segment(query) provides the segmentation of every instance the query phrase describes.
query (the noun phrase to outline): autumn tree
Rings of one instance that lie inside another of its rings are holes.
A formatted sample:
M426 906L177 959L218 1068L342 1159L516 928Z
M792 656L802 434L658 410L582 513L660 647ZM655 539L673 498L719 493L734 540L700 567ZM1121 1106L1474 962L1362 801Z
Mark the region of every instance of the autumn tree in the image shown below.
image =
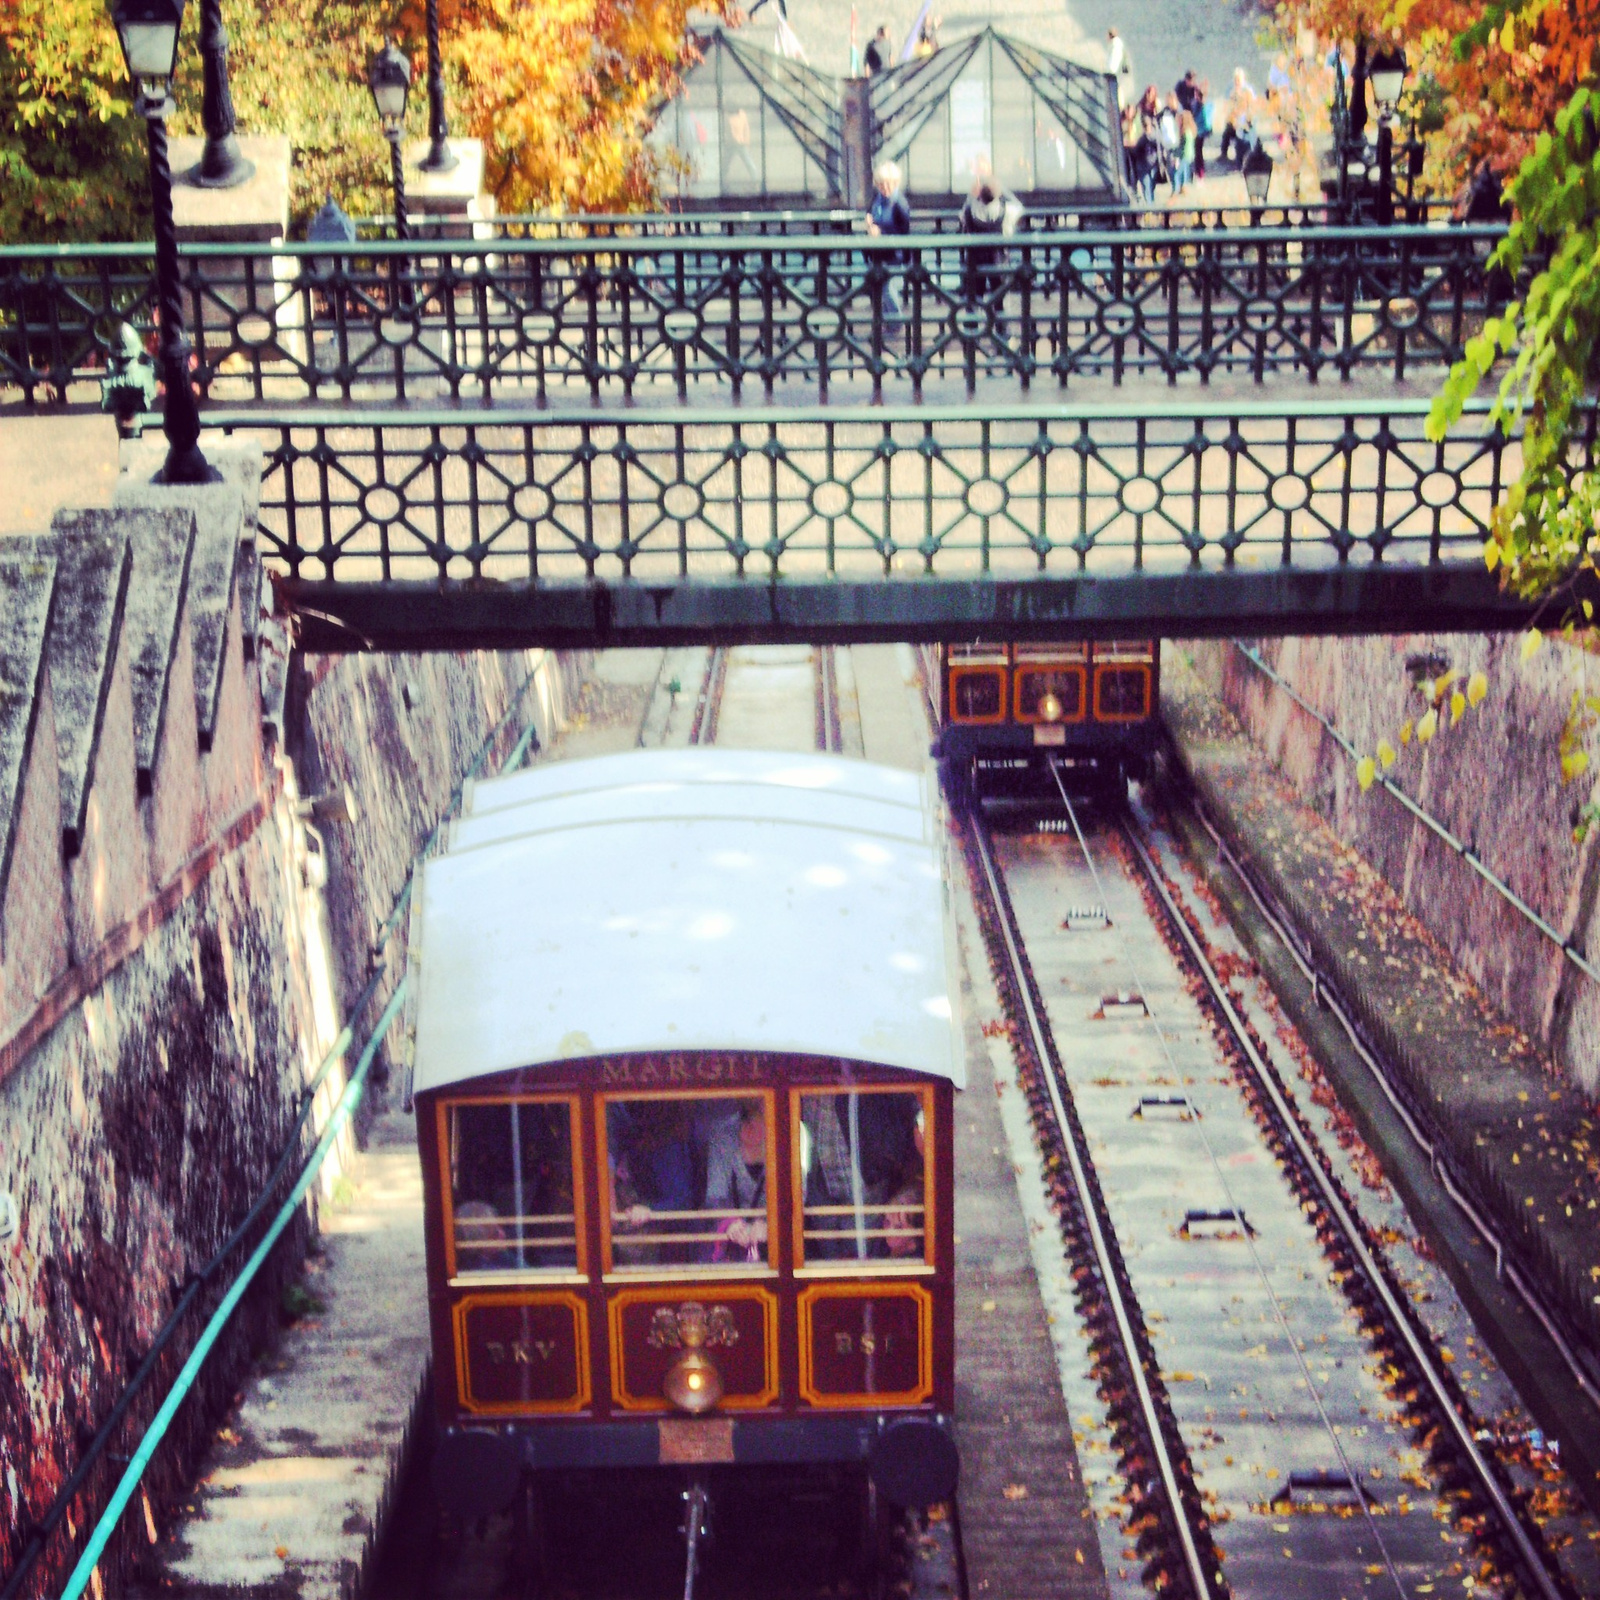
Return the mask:
M676 88L689 48L685 0L444 0L443 25L452 133L485 141L488 182L502 210L632 209L654 204L659 165L647 139L654 107ZM148 189L144 137L105 0L0 0L0 240L135 238L148 232ZM293 149L291 212L301 220L330 193L355 215L389 210L388 159L364 86L367 56L392 32L411 56L416 77L408 117L416 137L426 128L425 53L421 0L373 6L354 0L224 0L233 93L240 129L287 134ZM200 132L199 7L191 4L182 41L173 132Z
M502 211L563 210L628 210L654 204L661 159L647 142L655 108L677 88L689 52L687 0L444 0L441 21L452 82L452 128L484 140L487 182ZM402 25L421 60L422 15L420 0L410 0ZM723 14L722 3L700 9Z

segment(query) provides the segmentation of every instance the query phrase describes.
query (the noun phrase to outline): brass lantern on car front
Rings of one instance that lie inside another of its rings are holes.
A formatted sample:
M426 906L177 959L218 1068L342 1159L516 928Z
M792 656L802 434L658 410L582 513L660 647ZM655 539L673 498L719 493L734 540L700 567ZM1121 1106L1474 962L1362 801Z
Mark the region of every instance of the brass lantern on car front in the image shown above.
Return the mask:
M663 1381L663 1395L674 1407L692 1416L700 1415L713 1409L723 1396L725 1386L722 1375L715 1361L704 1351L711 1332L705 1308L696 1302L687 1302L677 1308L676 1321L677 1341L683 1351L668 1370Z

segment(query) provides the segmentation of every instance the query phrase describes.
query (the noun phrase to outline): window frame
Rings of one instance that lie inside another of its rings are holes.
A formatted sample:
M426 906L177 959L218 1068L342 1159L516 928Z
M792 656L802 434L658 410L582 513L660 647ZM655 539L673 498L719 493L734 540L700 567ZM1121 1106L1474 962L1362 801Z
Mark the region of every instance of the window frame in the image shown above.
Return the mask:
M581 1095L574 1090L509 1094L467 1094L442 1097L436 1104L440 1210L447 1283L452 1289L473 1289L521 1284L572 1284L588 1281L587 1196L582 1137ZM568 1110L571 1165L575 1259L574 1266L502 1268L462 1275L456 1255L454 1182L450 1143L450 1112L460 1106L482 1105L503 1106L564 1103Z
M1081 723L1088 719L1090 694L1089 669L1084 662L1070 660L1031 660L1026 663L1019 661L1013 669L1013 717L1018 724L1031 725L1045 724L1047 719L1036 713L1025 713L1022 707L1023 680L1037 673L1048 673L1076 677L1078 684L1078 706L1075 713L1056 719L1055 725L1067 726Z
M964 662L959 664L951 663L948 669L948 701L950 722L957 726L985 726L1004 725L1008 720L1011 670L1004 662L978 663ZM958 686L962 679L970 677L999 678L998 711L991 715L979 716L957 711Z
M596 1141L596 1196L599 1225L599 1259L603 1283L637 1282L642 1279L707 1278L716 1281L778 1277L780 1225L777 1210L778 1185L772 1181L777 1165L776 1091L771 1085L726 1085L696 1090L643 1090L632 1088L596 1091L593 1098ZM728 1264L705 1262L618 1264L614 1259L610 1157L607 1109L614 1102L678 1100L692 1102L761 1099L765 1117L767 1175L766 1198L768 1236L765 1261Z
M858 1084L818 1083L790 1087L790 1178L793 1274L796 1279L868 1276L891 1277L900 1276L931 1277L937 1274L937 1153L936 1098L931 1082L877 1083ZM895 1093L917 1095L923 1113L923 1256L919 1258L871 1257L864 1259L834 1258L807 1262L804 1243L805 1223L804 1189L801 1160L802 1096L825 1094L840 1096L854 1092L864 1094Z
M1094 719L1098 722L1113 724L1130 724L1148 721L1152 714L1152 692L1153 676L1150 664L1133 661L1107 661L1102 663L1097 660L1094 673L1093 697L1094 701ZM1102 684L1107 675L1139 672L1143 681L1143 709L1137 713L1111 712L1102 709Z

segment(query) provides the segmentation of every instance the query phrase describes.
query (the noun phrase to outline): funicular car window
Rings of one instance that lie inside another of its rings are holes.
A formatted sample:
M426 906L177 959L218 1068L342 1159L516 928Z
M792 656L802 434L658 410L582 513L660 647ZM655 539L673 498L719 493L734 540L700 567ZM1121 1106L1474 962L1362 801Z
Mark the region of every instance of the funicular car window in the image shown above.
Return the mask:
M954 675L953 684L956 716L963 718L991 718L999 716L1002 710L1003 676L1000 672L964 671Z
M573 1101L562 1099L451 1103L446 1108L452 1250L455 1276L509 1273L572 1272L579 1268L578 1230L574 1204Z
M927 1138L928 1103L921 1090L876 1089L810 1090L799 1092L797 1172L801 1217L801 1259L807 1265L919 1263L929 1258Z
M773 1248L768 1172L773 1159L770 1093L731 1096L609 1096L602 1099L606 1161L605 1196L610 1265L619 1271L690 1267L705 1271L748 1269L770 1264Z

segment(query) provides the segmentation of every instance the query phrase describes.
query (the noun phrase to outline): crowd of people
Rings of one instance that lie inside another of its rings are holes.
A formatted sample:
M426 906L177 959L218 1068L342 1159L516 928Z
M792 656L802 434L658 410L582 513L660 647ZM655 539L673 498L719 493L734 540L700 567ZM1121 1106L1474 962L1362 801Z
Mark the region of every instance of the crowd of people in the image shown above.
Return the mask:
M1156 85L1148 85L1137 99L1131 98L1132 64L1125 44L1114 27L1108 34L1107 69L1116 79L1128 180L1133 192L1153 204L1158 186L1164 184L1173 199L1207 175L1207 140L1216 132L1219 115L1224 118L1216 158L1242 167L1262 141L1267 123L1281 126L1288 118L1284 94L1289 82L1271 83L1265 100L1242 67L1235 70L1230 92L1219 108L1207 81L1190 68L1164 97Z

